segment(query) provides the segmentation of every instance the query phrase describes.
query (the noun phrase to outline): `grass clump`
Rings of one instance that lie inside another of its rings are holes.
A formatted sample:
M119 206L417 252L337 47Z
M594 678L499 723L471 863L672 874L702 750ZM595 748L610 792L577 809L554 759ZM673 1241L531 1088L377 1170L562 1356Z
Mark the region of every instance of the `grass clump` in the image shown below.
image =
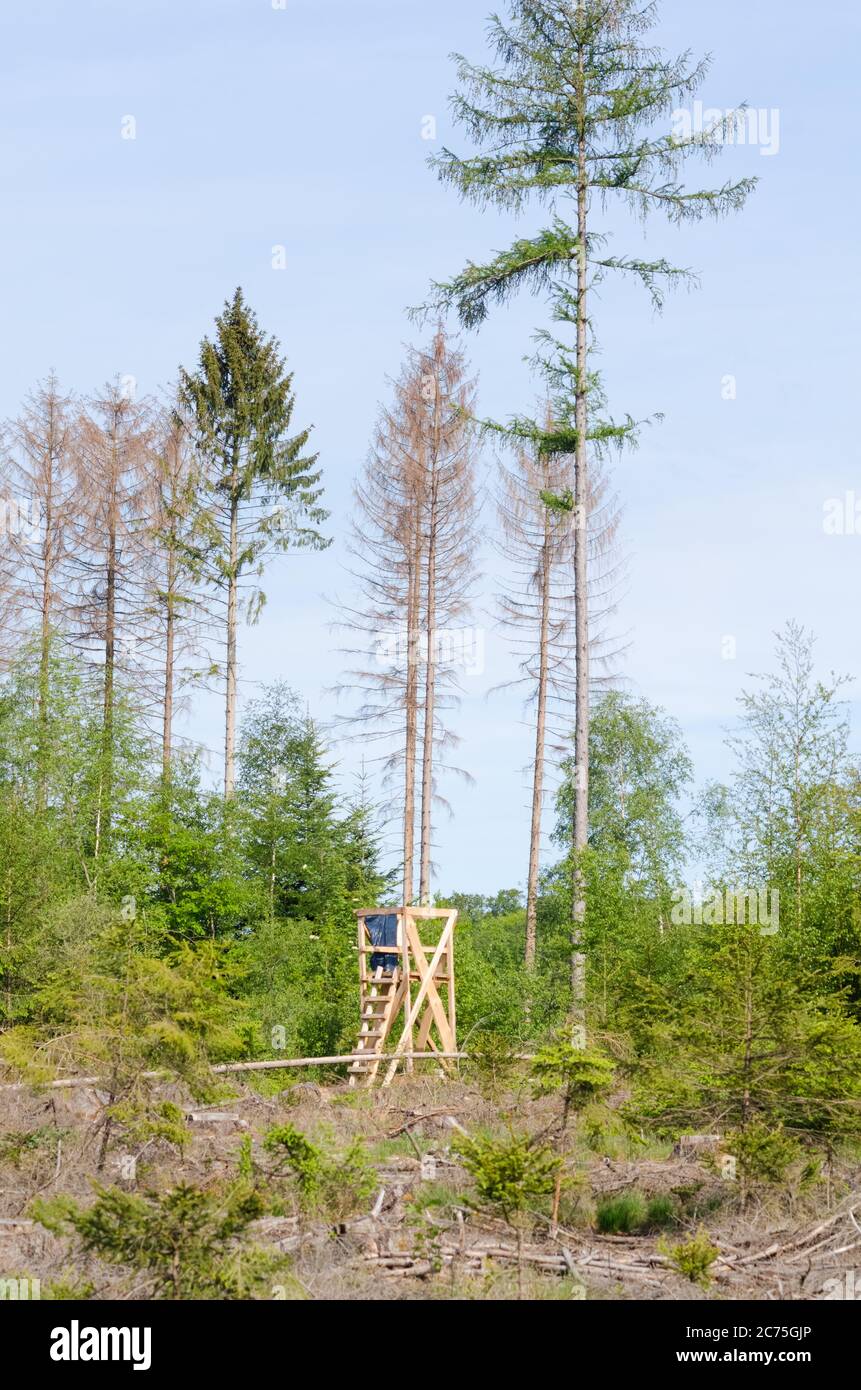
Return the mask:
M678 1218L676 1203L669 1194L656 1194L647 1198L640 1192L635 1190L623 1193L608 1195L598 1199L595 1225L601 1234L645 1234L674 1224Z
M628 1192L604 1197L598 1200L596 1214L596 1224L598 1231L604 1234L633 1234L645 1223L647 1207L643 1197L639 1192Z

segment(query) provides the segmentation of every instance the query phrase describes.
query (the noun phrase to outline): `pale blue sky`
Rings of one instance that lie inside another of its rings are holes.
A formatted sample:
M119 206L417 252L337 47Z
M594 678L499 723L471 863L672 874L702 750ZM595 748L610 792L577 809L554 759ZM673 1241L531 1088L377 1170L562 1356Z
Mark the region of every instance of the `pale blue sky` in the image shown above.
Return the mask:
M4 366L0 382L0 415L13 414L26 391L53 365L67 387L86 392L117 372L134 374L142 391L155 389L191 361L224 298L240 283L267 329L277 333L296 375L297 423L314 422L336 542L329 552L279 563L268 578L269 606L260 627L242 634L244 690L279 676L293 683L323 720L336 710L326 693L343 666L325 597L350 594L343 547L353 477L364 456L387 375L397 373L403 343L416 335L403 310L423 299L430 281L507 244L512 224L462 205L424 165L430 149L464 143L447 121L452 49L479 58L488 0L287 0L283 10L259 0L8 0L0 13ZM814 9L798 0L726 0L707 6L664 0L659 38L667 47L715 54L705 104L780 110L780 148L771 158L750 147L728 150L703 180L757 173L762 182L744 214L680 233L655 220L645 231L614 218L616 250L665 255L702 273L702 289L670 299L660 320L634 285L607 289L598 311L604 370L615 412L666 417L616 469L630 574L617 625L631 643L621 670L633 690L664 706L683 724L701 779L726 772L721 736L746 672L768 666L772 632L791 616L816 629L822 666L861 675L857 611L861 535L824 534L823 503L861 487L857 426L858 219L857 74L861 13L850 0L826 0ZM488 630L486 676L471 681L456 725L475 787L446 786L456 817L438 828L438 887L490 891L524 881L529 735L515 699L483 696L511 667L501 636ZM481 379L481 412L496 416L530 408L535 389L522 362L532 326L545 321L542 305L525 300L499 313L466 345ZM220 730L215 703L201 708L191 731L218 750ZM420 138L426 114L439 121L435 146ZM737 638L737 660L722 660L721 641ZM270 268L275 245L286 247L286 270ZM722 379L737 378L737 400L722 399ZM136 139L120 138L126 116L136 119ZM492 560L482 590L489 600L495 585ZM521 222L523 232L539 226L538 211Z

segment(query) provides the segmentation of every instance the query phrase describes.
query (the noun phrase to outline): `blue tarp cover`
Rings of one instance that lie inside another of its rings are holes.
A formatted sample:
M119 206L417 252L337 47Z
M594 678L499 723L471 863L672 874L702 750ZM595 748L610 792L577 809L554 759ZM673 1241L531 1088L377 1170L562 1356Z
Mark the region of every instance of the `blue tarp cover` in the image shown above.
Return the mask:
M397 933L398 915L381 913L367 916L365 922L372 945L394 947L398 945ZM388 974L395 968L398 957L385 953L370 956L370 965L372 972L381 966Z

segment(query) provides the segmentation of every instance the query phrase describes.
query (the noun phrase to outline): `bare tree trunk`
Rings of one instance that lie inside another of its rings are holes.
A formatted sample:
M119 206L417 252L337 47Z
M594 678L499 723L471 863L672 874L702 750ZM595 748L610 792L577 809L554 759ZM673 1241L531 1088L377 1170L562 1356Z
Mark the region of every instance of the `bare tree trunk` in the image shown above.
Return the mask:
M111 813L111 800L113 792L114 717L116 652L116 608L117 544L115 503L112 499L107 561L105 618L102 752L102 767L100 775L98 821L95 854L97 860L102 843L106 842L110 833Z
M238 501L234 498L231 505L230 524L230 552L228 586L226 684L224 795L227 801L233 797L235 786L235 749L237 670L238 562Z
M422 769L421 845L420 854L420 902L424 907L430 904L430 877L433 783L433 765L436 677L436 546L437 480L434 476L430 498L426 577L425 628L427 643L425 685Z
M14 605L35 615L38 638L38 660L35 805L41 811L47 803L50 750L50 671L52 636L57 607L64 603L60 569L64 557L66 533L74 506L70 493L70 398L61 396L53 372L31 395L20 417L12 423L9 434L20 455L14 471L21 493L30 497L33 524L39 527L38 548L20 538L10 537L13 569L9 576Z
M412 567L409 579L407 614L407 667L405 693L405 713L406 717L405 744L403 846L403 905L412 905L414 893L416 766L418 735L418 711L419 635L421 571L421 517L415 517L415 534L412 552Z
M165 782L169 781L171 771L172 753L172 731L174 698L176 621L175 610L176 557L173 548L168 551L166 593L165 672L163 706L163 775Z
M529 863L527 885L525 964L531 969L535 965L537 938L537 904L540 858L540 847L544 781L544 768L547 712L551 566L551 525L549 512L545 510L544 529L544 542L541 559L541 581L539 643L539 663L534 773L533 778L532 811Z
M269 914L270 920L274 920L275 916L274 908L275 900L276 878L276 838L273 831L272 845L271 845L269 873Z
M585 956L583 950L583 934L586 911L585 886L582 864L582 854L588 842L589 748L589 666L588 523L589 493L587 437L588 350L587 291L587 160L585 135L581 129L578 150L578 240L576 430L575 477L575 650L576 660L575 719L575 783L574 787L571 980L573 1017L585 1020ZM578 99L584 104L584 57L581 49L578 59Z
M50 660L54 557L53 550L54 502L54 472L52 463L49 457L44 502L44 538L42 543L41 566L42 576L40 610L39 714L37 808L43 811L47 798L47 765L49 738ZM49 448L53 454L53 402L51 408L51 429Z
M796 929L800 932L802 924L802 828L800 770L801 748L796 734L794 754L794 777L793 798L794 832L795 886L796 891L795 914Z

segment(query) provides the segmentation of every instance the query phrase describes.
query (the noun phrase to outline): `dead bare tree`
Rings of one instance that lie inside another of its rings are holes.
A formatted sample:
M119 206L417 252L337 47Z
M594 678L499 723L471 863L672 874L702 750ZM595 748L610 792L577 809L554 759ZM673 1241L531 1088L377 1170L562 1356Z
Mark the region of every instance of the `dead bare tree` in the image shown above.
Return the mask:
M74 419L71 396L62 394L56 376L52 373L28 397L20 414L10 425L7 434L8 455L4 507L5 594L8 606L7 622L14 611L21 625L19 635L34 636L38 644L37 807L45 805L50 708L50 677L52 645L65 613L70 529L77 502L73 457Z
M531 968L535 962L543 811L551 754L557 765L566 752L577 687L576 666L578 512L572 506L552 506L549 501L572 496L575 479L575 459L570 455L543 451L538 447L517 447L512 468L501 464L497 507L500 525L499 548L506 562L507 583L499 599L500 619L518 657L521 676L512 685L525 687L529 706L534 710L534 756L531 768L531 812L526 914L525 963ZM598 466L591 480L585 523L587 577L588 649L591 687L607 682L619 645L606 623L616 606L621 570L616 544L619 512L604 470ZM552 437L553 419L549 408L544 430Z
M151 479L152 411L148 402L138 404L117 380L108 384L81 415L76 433L75 463L79 504L76 524L74 592L71 605L73 641L90 657L99 672L102 708L101 740L102 752L94 841L96 862L110 833L114 772L114 729L119 677L122 673L138 676L147 668L147 653L153 641L152 627L146 620L146 580L151 557Z
M344 687L362 692L362 702L346 719L366 742L388 744L382 755L384 784L400 783L399 793L389 804L389 812L400 812L403 902L411 905L414 897L414 866L416 767L418 727L418 603L421 557L422 479L414 463L418 450L415 413L410 407L410 383L406 371L394 385L394 403L381 409L374 440L362 473L354 489L355 511L349 549L355 563L352 572L361 593L361 605L344 609L346 624L358 634L359 647L349 649L349 654L369 663L351 671Z
M458 742L444 724L445 692L457 688L457 668L466 661L466 642L462 624L470 610L470 587L475 575L475 535L476 503L474 475L476 438L472 423L476 401L475 383L468 378L465 358L439 328L428 351L412 354L419 389L416 405L422 419L417 460L424 500L421 519L423 561L419 585L419 611L424 669L422 716L420 868L419 899L426 906L430 901L432 832L437 755Z
M170 777L174 740L174 723L181 684L199 675L189 661L204 656L212 618L203 585L210 539L205 510L201 507L202 461L193 444L190 426L175 403L169 403L157 414L152 448L149 455L151 488L149 540L152 548L152 561L148 575L147 609L155 624L158 646L162 767L166 782Z
M361 730L364 739L388 745L382 755L384 782L399 786L390 808L399 814L404 903L415 901L415 855L419 839L419 900L429 899L433 807L440 756L457 741L444 724L443 712L455 691L460 654L452 625L467 613L474 560L474 443L468 419L475 403L463 356L438 332L427 352L410 348L401 376L394 385L392 405L381 410L373 446L355 493L357 511L350 548L361 596L361 605L344 609L346 624L359 634L359 646L350 652L367 663L351 671L343 688L362 691L363 701L347 721Z
M535 740L532 782L530 840L527 886L525 961L530 968L535 964L538 885L550 707L554 698L564 702L570 695L573 673L570 657L574 612L571 572L574 549L572 514L550 508L542 501L542 492L564 493L571 488L574 473L568 456L546 454L519 447L512 468L501 465L501 486L497 504L501 533L500 549L506 562L507 586L499 601L502 626L509 635L518 656L522 680L528 687L528 698L535 706Z

